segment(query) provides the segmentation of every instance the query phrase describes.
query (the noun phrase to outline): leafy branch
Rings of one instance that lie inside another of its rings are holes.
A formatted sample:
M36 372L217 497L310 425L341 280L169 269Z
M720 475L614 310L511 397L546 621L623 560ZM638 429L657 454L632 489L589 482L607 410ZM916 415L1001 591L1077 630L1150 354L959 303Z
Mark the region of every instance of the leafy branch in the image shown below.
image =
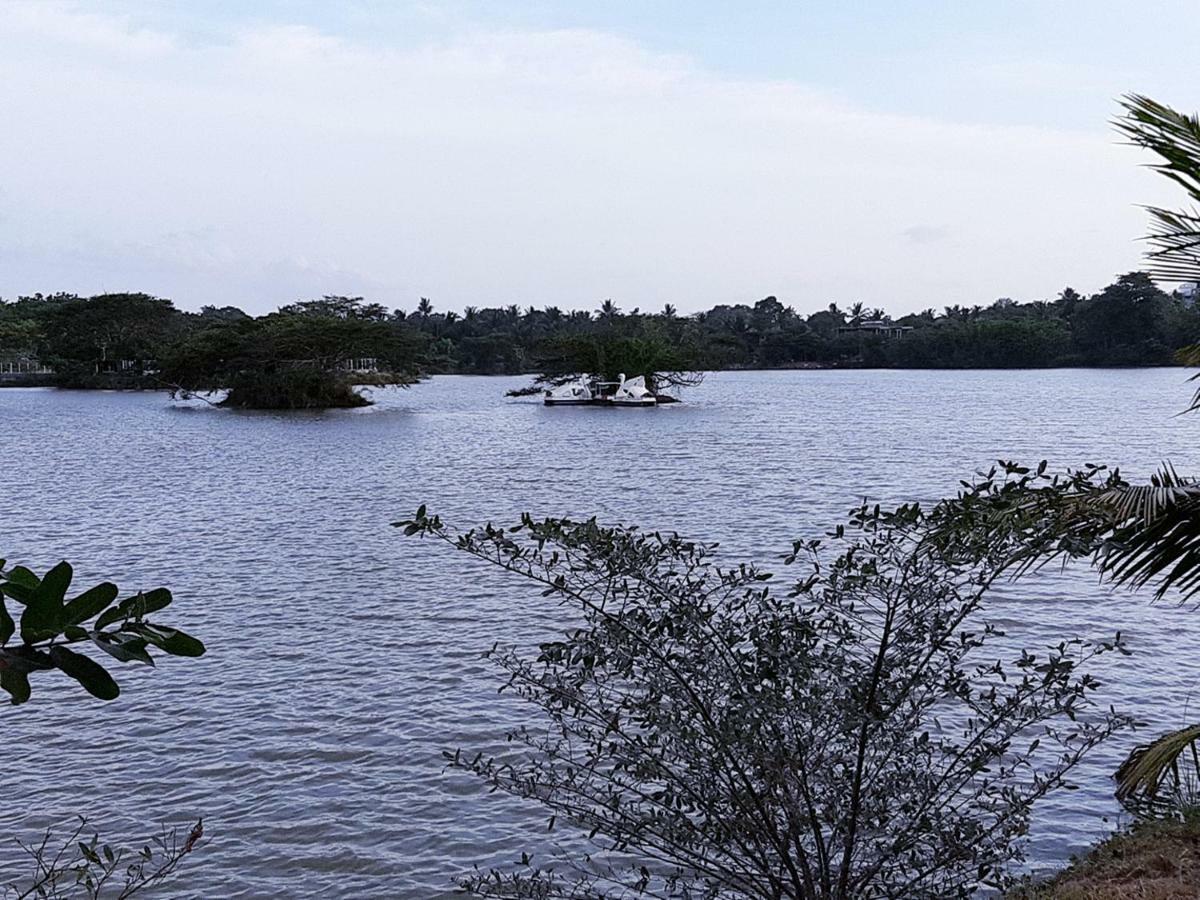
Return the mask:
M0 686L8 693L13 704L25 703L31 695L30 674L58 670L76 680L88 693L102 700L113 700L119 695L119 686L103 665L72 647L90 644L119 662L138 662L152 666L156 664L148 648L154 647L172 656L197 657L206 652L202 642L178 629L151 621L148 617L168 607L173 595L164 588L138 593L118 601L119 589L110 582L100 583L67 600L74 573L68 562L62 561L40 577L24 566L6 567L6 561L0 559ZM7 599L22 608L17 622L7 607Z

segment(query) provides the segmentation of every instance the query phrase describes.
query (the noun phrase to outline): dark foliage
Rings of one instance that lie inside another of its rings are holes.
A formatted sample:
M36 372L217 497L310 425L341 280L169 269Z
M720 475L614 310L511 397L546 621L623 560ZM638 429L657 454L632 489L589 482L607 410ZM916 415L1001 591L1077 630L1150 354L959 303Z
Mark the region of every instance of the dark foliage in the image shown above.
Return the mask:
M72 567L64 560L40 577L24 566L5 567L5 561L0 560L0 687L8 693L14 705L27 701L31 693L30 675L57 670L76 680L87 692L100 699L111 700L119 696L119 688L105 667L91 657L72 648L91 647L118 661L155 665L150 646L170 655L192 657L203 655L205 646L194 637L149 619L172 603L171 592L162 588L137 593L118 602L118 586L107 582L94 586L67 600L73 576ZM22 610L15 620L7 606L10 599Z
M468 308L462 313L437 311L427 298L410 314L353 298L331 297L293 304L267 316L252 318L233 307L205 306L198 315L175 310L170 302L132 293L84 299L68 295L36 296L0 304L0 357L37 357L54 365L61 385L109 387L178 387L193 391L233 387L244 376L241 393L248 404L286 407L351 403L351 384L408 382L422 373L539 374L543 385L583 371L604 377L646 375L653 390L694 382L691 372L741 368L830 367L970 368L1173 364L1177 350L1200 342L1200 313L1183 297L1162 292L1142 273L1131 273L1089 298L1067 287L1055 300L1018 303L1003 298L988 306L953 306L892 319L882 311L833 306L805 316L771 296L751 305L724 305L683 317L669 303L660 313L624 312L609 301L595 313L548 308ZM325 373L319 390L307 376L276 375L293 368ZM374 377L350 372L354 359L373 359Z
M581 619L563 638L543 643L535 657L500 647L490 655L507 674L507 687L542 711L540 721L509 733L515 750L495 759L465 750L447 754L450 765L475 773L491 787L544 805L551 829L566 827L574 834L559 859L467 876L463 886L481 896L542 898L657 897L961 897L1008 882L1034 802L1061 784L1078 759L1125 721L1088 705L1095 682L1080 668L1095 654L1121 646L1069 640L1039 653L1023 651L1004 663L985 649L998 632L977 618L983 597L1002 567L986 547L936 547L922 539L946 513L906 506L890 512L864 506L824 541L797 541L785 561L805 567L797 582L774 591L771 574L748 564L719 569L711 547L680 538L588 522L523 519L519 526L454 533L423 509L402 525L407 533L430 536L526 579L532 587L571 606Z

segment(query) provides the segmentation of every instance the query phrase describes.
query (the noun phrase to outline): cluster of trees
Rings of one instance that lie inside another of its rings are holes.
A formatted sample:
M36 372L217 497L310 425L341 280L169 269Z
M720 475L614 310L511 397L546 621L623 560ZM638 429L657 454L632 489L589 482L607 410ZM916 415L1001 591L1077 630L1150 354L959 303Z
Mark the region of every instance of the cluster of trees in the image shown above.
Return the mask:
M190 391L230 388L230 404L287 407L365 403L350 387L355 382L405 383L424 373L512 374L538 372L553 378L585 371L608 376L708 370L808 366L951 368L1129 365L1167 365L1178 349L1200 342L1200 312L1182 297L1162 292L1145 273L1130 273L1088 298L1068 287L1054 300L1020 303L1003 298L986 307L950 307L897 317L856 303L844 310L835 305L805 316L771 296L752 304L724 305L683 317L668 303L660 312L624 311L608 300L596 311L504 307L441 312L424 298L411 314L351 297L332 296L293 304L256 318L234 307L205 306L197 314L176 309L170 301L141 294L111 294L85 298L65 294L37 295L0 303L0 356L27 355L54 367L57 383L68 386L166 387Z
M226 405L262 408L299 408L364 405L367 401L353 389L358 383L403 384L413 381L421 362L422 337L377 304L366 304L360 298L330 297L288 305L268 315L253 318L237 308L205 306L198 314L177 310L170 301L143 294L110 294L87 298L58 294L20 298L12 303L0 303L0 355L31 356L55 369L54 383L67 387L160 388L186 394L227 390Z
M614 341L635 341L669 350L669 369L706 370L816 366L966 368L1128 365L1168 365L1177 349L1200 341L1200 313L1181 297L1161 291L1145 273L1126 273L1101 291L1086 297L1068 287L1054 299L1019 303L1003 297L988 306L954 306L896 317L856 302L844 310L835 304L806 316L772 296L751 304L722 305L684 317L669 303L660 312L624 311L608 300L594 312L546 307L467 308L463 314L438 311L424 298L413 313L392 313L420 335L424 350L423 370L436 373L510 374L559 371L562 358L609 359ZM862 326L877 322L904 330L900 338ZM638 371L634 361L626 371Z

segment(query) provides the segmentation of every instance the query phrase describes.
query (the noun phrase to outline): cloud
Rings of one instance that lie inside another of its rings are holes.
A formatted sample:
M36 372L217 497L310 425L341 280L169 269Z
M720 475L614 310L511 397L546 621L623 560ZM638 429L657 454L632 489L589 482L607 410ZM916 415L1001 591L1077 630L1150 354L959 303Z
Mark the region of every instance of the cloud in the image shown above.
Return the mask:
M94 291L124 268L129 286L173 297L185 306L228 301L261 311L297 296L333 291L361 293L408 308L423 294L445 308L503 303L591 306L606 296L643 309L671 301L685 311L772 293L804 310L853 296L899 310L1007 294L1022 297L1049 293L1070 279L1088 288L1136 264L1141 218L1133 203L1154 198L1134 152L1115 145L1107 132L971 125L866 111L803 83L723 77L682 56L657 54L628 39L592 30L475 31L405 49L363 44L297 25L241 29L200 45L113 19L38 4L0 19L0 103L7 125L0 133L0 295L35 290ZM911 247L945 237L923 222L955 222L956 252L933 265Z
M901 233L911 242L917 244L928 244L942 242L949 236L949 231L946 227L917 224L907 228Z

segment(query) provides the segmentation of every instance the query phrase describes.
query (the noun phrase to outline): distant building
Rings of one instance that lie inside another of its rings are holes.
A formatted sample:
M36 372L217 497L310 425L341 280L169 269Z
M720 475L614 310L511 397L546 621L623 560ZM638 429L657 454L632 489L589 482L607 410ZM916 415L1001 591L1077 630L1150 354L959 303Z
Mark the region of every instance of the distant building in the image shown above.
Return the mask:
M1179 285L1175 291L1175 295L1185 306L1189 308L1193 307L1200 296L1200 284L1193 282L1187 282Z
M53 370L31 355L7 353L0 352L0 381L8 383L23 383L43 379L53 374Z
M138 377L157 374L159 370L156 360L138 359L109 359L105 358L95 363L95 373L99 375L117 375Z
M901 326L881 320L867 320L854 324L837 327L837 334L841 335L854 334L865 334L876 335L888 338L901 338L908 332L912 330L912 326Z

